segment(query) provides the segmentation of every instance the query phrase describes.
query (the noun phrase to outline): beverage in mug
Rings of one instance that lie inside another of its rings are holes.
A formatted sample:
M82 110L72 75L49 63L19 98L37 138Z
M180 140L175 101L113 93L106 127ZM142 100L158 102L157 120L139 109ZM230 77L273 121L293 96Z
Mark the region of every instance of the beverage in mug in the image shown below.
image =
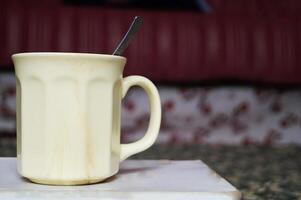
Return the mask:
M59 185L74 185L100 182L117 173L119 169L119 162L134 154L149 148L154 142L158 135L161 118L161 109L158 91L152 82L142 76L131 76L124 78L122 74L126 62L126 58L119 56L96 54L66 53L20 53L12 56L15 67L17 94L17 158L18 170L21 175L37 183ZM142 87L145 91L149 98L151 114L149 126L144 137L138 141L128 144L120 144L120 121L121 101L130 87L136 85Z

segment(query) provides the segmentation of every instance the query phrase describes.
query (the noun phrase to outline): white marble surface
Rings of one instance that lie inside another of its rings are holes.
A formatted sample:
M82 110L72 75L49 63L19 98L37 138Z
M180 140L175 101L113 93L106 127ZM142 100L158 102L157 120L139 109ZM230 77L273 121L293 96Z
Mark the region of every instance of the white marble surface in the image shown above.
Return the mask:
M240 199L240 192L235 188L200 161L188 161L148 160L138 161L130 160L124 161L121 165L121 169L117 175L102 183L90 185L78 186L50 186L34 184L20 177L16 171L16 158L0 158L0 200L28 200L37 199L50 200L54 199L71 200L83 199L88 200L119 200L123 199L130 200L154 200L156 199L173 200L235 200Z

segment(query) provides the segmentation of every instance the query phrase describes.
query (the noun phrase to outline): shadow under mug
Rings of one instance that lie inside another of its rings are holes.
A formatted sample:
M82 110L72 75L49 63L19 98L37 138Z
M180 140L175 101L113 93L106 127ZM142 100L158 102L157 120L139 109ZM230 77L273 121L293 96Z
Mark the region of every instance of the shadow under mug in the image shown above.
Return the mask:
M131 76L124 78L122 74L126 62L126 58L119 56L96 54L68 53L20 53L12 56L15 68L17 97L17 159L18 170L21 175L37 183L59 185L74 185L100 182L117 173L119 169L119 162L150 147L156 140L159 130L161 119L161 110L160 99L157 89L151 81L141 76ZM142 87L148 96L151 112L149 126L143 138L133 143L127 144L120 144L120 121L121 101L130 87L135 85Z

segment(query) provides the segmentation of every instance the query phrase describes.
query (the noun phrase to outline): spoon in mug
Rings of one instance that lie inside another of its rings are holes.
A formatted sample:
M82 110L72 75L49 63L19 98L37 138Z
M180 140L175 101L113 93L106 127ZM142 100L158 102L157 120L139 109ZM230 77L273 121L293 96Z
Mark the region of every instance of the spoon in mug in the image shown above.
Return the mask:
M138 16L136 16L133 21L127 32L120 42L115 50L112 55L116 55L120 56L128 46L130 42L133 38L135 34L139 29L143 21L142 17Z

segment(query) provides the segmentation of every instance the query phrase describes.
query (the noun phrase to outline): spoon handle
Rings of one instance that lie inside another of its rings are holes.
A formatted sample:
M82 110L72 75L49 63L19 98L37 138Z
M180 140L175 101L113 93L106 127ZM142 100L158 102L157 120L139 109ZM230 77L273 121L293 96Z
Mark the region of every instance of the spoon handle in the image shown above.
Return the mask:
M122 55L122 54L127 47L128 47L129 43L132 39L135 34L139 29L141 25L143 20L142 17L138 16L136 16L133 21L127 32L113 53L113 55Z

